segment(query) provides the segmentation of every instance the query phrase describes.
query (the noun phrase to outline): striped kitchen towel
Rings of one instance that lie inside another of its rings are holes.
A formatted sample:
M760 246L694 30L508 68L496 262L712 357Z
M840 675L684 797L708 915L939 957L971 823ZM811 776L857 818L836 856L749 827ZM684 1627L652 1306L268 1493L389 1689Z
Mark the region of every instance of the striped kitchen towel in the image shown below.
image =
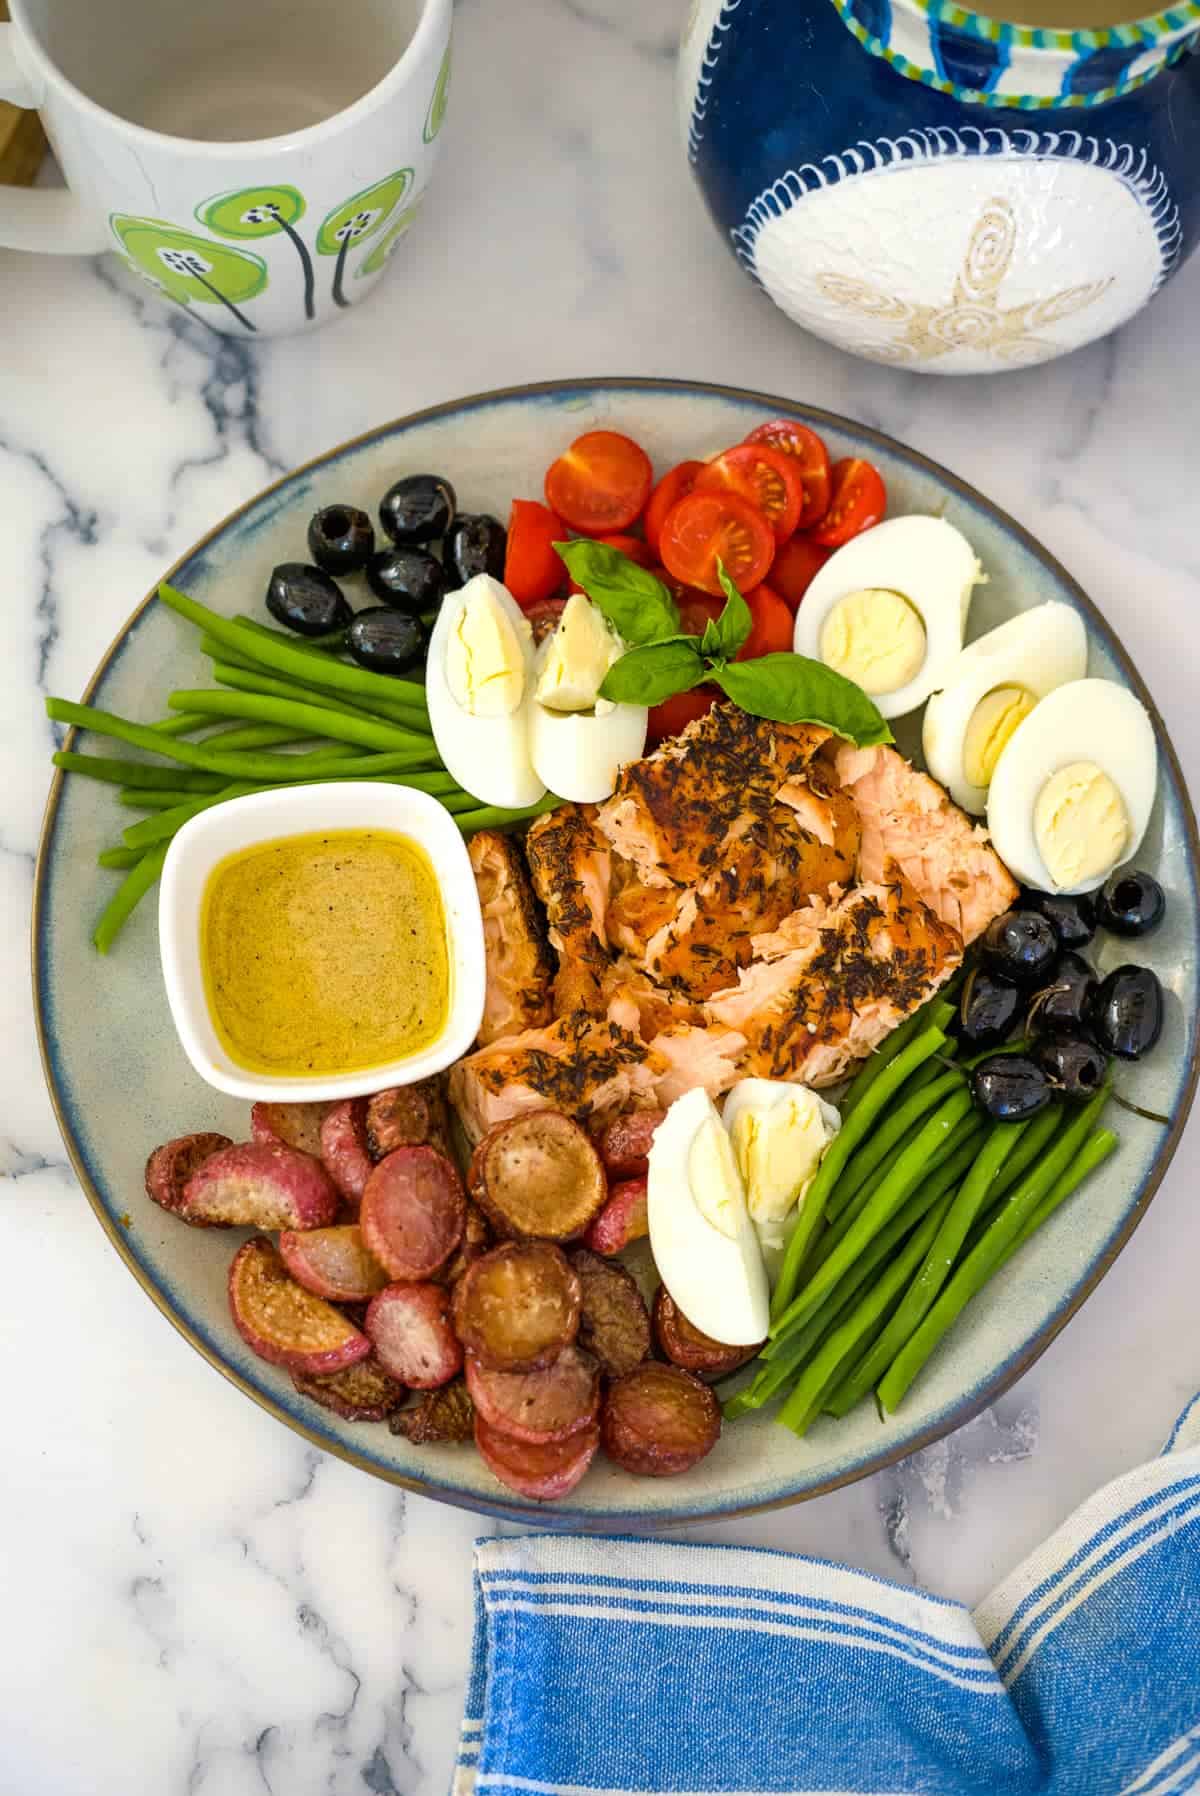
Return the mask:
M1100 1491L975 1610L833 1564L776 1552L635 1539L570 1538L546 1533L476 1544L476 1630L454 1794L589 1796L703 1792L878 1796L1179 1796L1200 1789L1200 1397L1182 1417L1161 1457Z

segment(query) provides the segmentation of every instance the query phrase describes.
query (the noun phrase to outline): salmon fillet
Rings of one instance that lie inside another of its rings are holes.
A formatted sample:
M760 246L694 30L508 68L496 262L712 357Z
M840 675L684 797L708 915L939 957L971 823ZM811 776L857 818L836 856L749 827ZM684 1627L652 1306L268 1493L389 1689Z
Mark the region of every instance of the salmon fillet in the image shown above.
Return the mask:
M834 1082L937 989L961 961L960 935L934 912L893 864L888 864L886 883L870 882L826 900L815 899L783 921L779 929L754 937L755 961L739 975L737 986L717 994L704 1005L709 1018L743 1034L748 1044L739 1069L742 1075L787 1079L818 1086Z
M749 716L731 704L720 704L650 755L622 769L613 796L596 810L596 825L613 849L636 868L639 881L649 887L694 886L719 864L731 827L748 815L761 817L769 813L778 789L801 777L830 732L815 725L781 725Z
M547 1025L553 1018L551 987L555 968L520 846L512 837L493 830L476 832L468 846L482 911L486 958L486 994L483 1020L477 1040L483 1046L504 1036Z
M449 1094L472 1144L496 1124L529 1110L553 1107L581 1122L602 1123L625 1109L654 1106L658 1065L636 1031L608 1018L580 1011L555 1021L545 1029L525 1031L476 1050L450 1069Z
M970 945L993 918L1011 907L1018 895L1018 887L990 845L986 830L973 824L934 780L910 766L892 747L860 749L841 743L832 757L837 778L857 809L862 828L859 869L862 880L880 881L888 862L895 863L927 904Z
M560 960L554 986L554 1011L561 1017L582 1008L597 1012L604 1010L603 985L612 964L607 945L607 922L613 866L609 844L596 828L593 808L566 804L534 821L526 835L525 848L535 891L546 909L550 940Z

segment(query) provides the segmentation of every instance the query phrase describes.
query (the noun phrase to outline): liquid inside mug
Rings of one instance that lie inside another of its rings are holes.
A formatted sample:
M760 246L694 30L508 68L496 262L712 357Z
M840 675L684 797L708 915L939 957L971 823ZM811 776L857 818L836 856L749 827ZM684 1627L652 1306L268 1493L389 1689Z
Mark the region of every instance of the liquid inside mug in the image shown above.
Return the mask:
M38 109L68 185L65 193L0 187L0 245L54 253L114 252L165 299L184 306L220 332L238 336L284 334L314 326L356 302L373 286L422 205L437 156L450 78L452 0L300 0L210 0L187 6L155 0L8 0L12 23L0 26L0 97Z

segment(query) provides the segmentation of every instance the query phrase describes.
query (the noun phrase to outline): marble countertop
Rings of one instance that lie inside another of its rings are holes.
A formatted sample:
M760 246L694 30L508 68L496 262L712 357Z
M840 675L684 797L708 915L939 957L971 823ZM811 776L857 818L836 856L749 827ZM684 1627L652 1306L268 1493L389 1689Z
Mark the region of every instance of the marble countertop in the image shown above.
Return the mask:
M921 378L852 361L801 334L756 293L719 243L692 188L675 136L671 60L684 0L461 0L454 96L433 202L376 297L323 334L253 348L219 338L135 292L114 264L0 254L0 562L8 620L0 669L0 1004L5 1052L0 1058L0 1251L6 1438L0 1496L4 1605L0 1789L47 1796L235 1796L443 1792L449 1776L468 1645L470 1542L492 1524L389 1488L311 1449L218 1378L147 1301L109 1247L69 1171L42 1084L28 994L26 926L51 739L41 695L77 693L122 620L167 564L226 511L297 462L375 423L449 396L527 380L604 373L691 377L774 390L864 419L944 462L1023 520L1088 588L1122 634L1162 707L1189 778L1200 778L1200 664L1190 632L1200 612L1200 537L1196 530L1199 259L1120 335L1046 368L986 380ZM1098 1483L1155 1452L1200 1378L1195 1282L1200 1226L1189 1169L1195 1121L1146 1220L1101 1288L1023 1381L963 1431L866 1483L796 1508L704 1530L705 1537L810 1551L970 1601L979 1597Z

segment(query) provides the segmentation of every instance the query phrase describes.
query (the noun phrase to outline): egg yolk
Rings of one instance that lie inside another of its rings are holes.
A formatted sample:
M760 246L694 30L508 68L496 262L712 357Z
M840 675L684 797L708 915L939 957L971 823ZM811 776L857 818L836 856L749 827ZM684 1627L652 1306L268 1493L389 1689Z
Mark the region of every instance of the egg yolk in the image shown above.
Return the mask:
M870 696L896 692L915 678L926 658L926 633L920 614L902 594L888 589L871 588L849 593L832 606L820 632L820 657L826 665L859 685Z
M729 1239L736 1239L745 1205L745 1196L732 1145L718 1117L714 1114L705 1118L696 1131L689 1150L687 1168L688 1184L696 1206L707 1222Z
M1018 725L1032 710L1036 702L1035 696L1025 688L1011 685L996 688L979 701L972 714L964 736L963 751L963 771L965 779L972 785L983 789L990 785L999 757Z
M463 605L447 638L445 664L446 683L456 703L472 716L499 717L512 715L520 706L525 690L525 664L521 641L512 620L490 590L475 591Z
M1037 846L1056 889L1071 890L1100 878L1122 859L1130 834L1128 815L1120 792L1110 777L1093 762L1073 762L1055 772L1040 789L1034 808L1034 826Z

